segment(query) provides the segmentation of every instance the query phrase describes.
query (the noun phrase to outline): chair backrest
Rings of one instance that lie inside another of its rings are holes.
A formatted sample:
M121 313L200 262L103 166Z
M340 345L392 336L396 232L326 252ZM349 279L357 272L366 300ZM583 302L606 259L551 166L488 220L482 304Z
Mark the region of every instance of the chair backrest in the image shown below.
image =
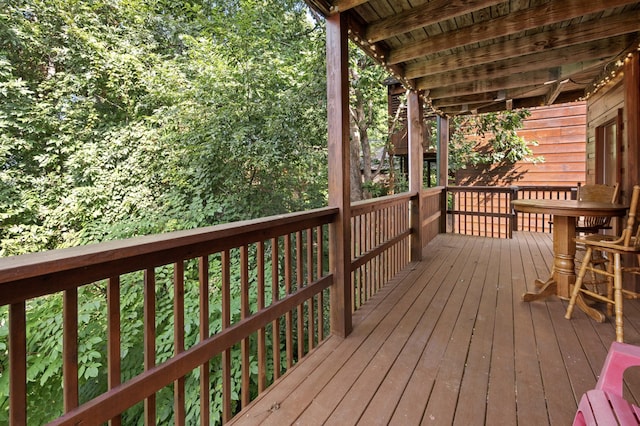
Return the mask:
M603 184L588 184L582 185L578 184L577 195L577 200L583 201L609 202L614 204L618 202L619 192L619 183L614 184L616 185L611 186ZM591 228L591 231L595 232L599 229L604 229L609 227L611 218L607 217L584 217L582 223L584 228Z
M634 185L633 189L629 211L626 226L621 236L624 246L629 247L632 243L636 248L640 248L640 228L639 226L634 234L634 228L636 224L636 217L638 213L638 209L640 198L640 186Z
M612 186L601 184L592 184L578 185L577 198L580 201L592 201L618 203L619 193L619 183Z

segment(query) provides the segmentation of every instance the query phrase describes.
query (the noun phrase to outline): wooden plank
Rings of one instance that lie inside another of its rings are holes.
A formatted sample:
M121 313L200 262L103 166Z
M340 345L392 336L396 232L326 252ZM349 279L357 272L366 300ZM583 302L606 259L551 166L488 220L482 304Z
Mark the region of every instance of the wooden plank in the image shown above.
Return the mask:
M581 44L638 31L638 22L640 18L640 11L633 11L628 13L591 21L571 27L555 28L514 39L506 39L489 45L471 49L467 49L427 60L423 60L407 65L406 70L407 79L437 74L448 71L501 61L517 57L548 51L558 55L567 56L562 49L575 45Z
M587 2L580 0L567 0L562 2L553 2L517 11L490 21L490 25L486 22L480 23L467 27L448 32L422 40L406 44L400 48L390 51L387 58L388 64L395 64L408 61L419 57L479 42L510 35L567 20L576 17L598 12L613 7L633 3L629 0L594 0Z
M305 378L298 388L285 399L273 398L281 402L278 412L272 412L264 424L278 425L290 422L286 419L296 419L311 404L314 397L334 379L344 382L343 378L336 375L356 351L371 352L370 347L371 343L363 346L366 339L372 339L378 347L381 343L381 336L388 334L389 330L380 329L380 325L391 315L393 310L397 308L401 309L410 303L414 293L411 287L417 277L423 273L422 269L408 268L379 292L366 304L353 315L357 325L352 334L340 345L340 351L336 351L330 358L324 359L321 367ZM432 249L432 256L426 255L429 259L437 259L437 254L441 249L437 246ZM266 407L262 404L258 412ZM400 313L393 313L396 319ZM426 270L431 270L431 264Z
M11 425L23 425L27 424L27 380L26 325L26 305L24 301L10 305L9 310L9 361L11 368L9 375L9 389L10 393L9 410L9 420Z
M240 311L241 321L247 318L251 315L249 303L249 276L248 265L249 259L248 246L245 245L240 248ZM248 405L251 399L250 390L251 383L250 358L250 342L248 337L242 339L240 347L241 357L241 406L244 407Z
M547 323L544 327L535 327L535 337L540 357L539 367L545 393L549 395L546 402L549 424L562 425L570 424L573 419L572 413L577 409L577 403L569 379L570 371L564 361L563 354L560 349L561 343L565 348L565 356L576 355L571 364L578 368L577 373L588 365L579 362L580 358L575 350L569 350L570 346L579 347L575 333L562 332L572 327L564 320L564 307L559 299L554 298L543 305L548 309L532 309L532 317L535 325ZM528 248L532 261L530 265L530 271L535 273L538 277L546 277L550 274L553 255L550 250L541 252L533 234L525 234L527 245L522 247L524 251ZM527 275L527 279L536 279L529 275Z
M184 298L185 294L184 285L184 261L179 261L174 264L174 299L173 304L174 326L174 354L177 355L181 353L185 350L185 319ZM177 426L184 426L186 417L185 396L185 377L183 376L174 381L174 424Z
M107 385L108 389L112 389L121 383L121 349L120 292L120 277L113 277L108 280L107 289L107 333L108 337L107 348ZM121 416L119 415L110 420L110 426L120 426L122 422Z
M470 281L475 269L475 264L470 255L478 255L472 251L467 253L461 258L466 259L456 271L452 270L448 278L448 285L454 286L453 291L440 317L433 333L422 354L418 364L393 415L391 422L398 422L406 424L417 424L422 421L426 422L441 421L446 424L446 417L440 418L436 415L445 415L437 411L437 407L429 406L433 412L427 411L428 398L434 397L433 390L440 367L440 363L447 349L448 343L453 333L451 325L455 323ZM470 238L473 245L479 244L480 239Z
M486 424L517 424L515 392L516 388L515 359L513 292L518 292L517 281L515 287L511 267L511 258L513 251L513 240L500 240L500 246L499 253L500 263L496 304L496 311L493 341L490 364L489 379L486 401Z
M531 270L530 257L522 248L524 244L521 234L514 234L517 243L514 248L518 251L511 258L512 276L518 285L514 289L513 295L514 313L514 349L516 380L516 386L515 390L517 397L516 402L518 423L529 424L548 424L549 421L546 410L544 389L539 368L538 350L534 335L532 331L535 323L532 311L546 309L543 304L521 303L521 295L528 286L533 287L533 281L537 276L537 272Z
M427 343L449 298L454 286L449 283L446 276L451 274L450 264L460 259L465 253L461 244L445 258L439 260L439 267L431 272L426 271L416 278L416 285L423 287L422 291L403 319L394 333L376 354L365 371L331 416L330 422L343 422L350 418L359 418L360 424L385 424L389 422L393 413L395 406L400 399ZM357 403L357 394L367 395L371 400L368 405ZM396 356L394 352L402 350Z
M199 311L199 337L200 341L206 340L209 336L209 256L203 256L198 259ZM205 426L210 424L210 397L209 393L210 373L209 367L210 363L206 362L200 366L200 382L199 386L200 408L200 422L201 426Z
M448 361L440 366L432 392L422 423L435 425L446 424L452 424L459 399L459 393L463 376L471 366L467 363L472 338L482 339L482 326L478 322L478 314L479 306L486 281L486 277L491 249L491 239L479 239L480 251L466 262L474 264L472 274L468 279L467 289L451 334L444 357ZM458 282L456 286L464 286L463 282ZM482 392L482 388L476 390Z
M487 270L482 285L483 290L480 299L479 307L473 327L467 358L464 367L464 371L459 390L458 404L455 413L453 425L484 425L486 416L487 400L475 397L479 393L489 395L489 372L494 369L502 369L501 365L492 365L496 324L498 292L500 288L499 281L501 257L500 240L491 240L490 246L485 249L488 254ZM500 420L506 424L505 417L501 416ZM480 283L476 283L477 287L480 287Z
M63 296L63 365L63 379L64 411L67 412L77 407L79 403L78 376L78 290L75 288L64 291Z
M627 47L632 37L620 36L575 45L559 50L551 50L528 54L521 54L513 58L472 66L467 66L454 70L447 70L440 73L431 73L427 76L423 76L416 73L410 74L410 78L419 78L419 87L424 90L476 80L486 80L509 76L514 74L552 67L558 67L574 63L598 59L606 59L614 56Z
M144 305L143 311L144 323L144 355L144 370L147 371L151 369L156 365L155 342L156 333L155 326L156 297L155 280L155 270L151 268L144 271L144 289L143 293ZM144 399L144 414L145 424L155 424L156 414L156 396L155 393Z
M422 5L391 16L371 24L367 27L365 37L369 43L373 43L383 40L433 24L451 19L458 16L498 4L505 0L433 0Z

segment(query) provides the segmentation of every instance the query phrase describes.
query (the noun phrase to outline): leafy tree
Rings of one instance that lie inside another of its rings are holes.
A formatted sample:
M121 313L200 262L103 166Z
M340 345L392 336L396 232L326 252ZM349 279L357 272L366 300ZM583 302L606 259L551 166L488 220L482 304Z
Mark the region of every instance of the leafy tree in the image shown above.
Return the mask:
M350 171L351 197L352 201L362 200L374 196L386 195L389 191L388 182L377 180L385 166L392 170L393 164L388 163L390 133L388 124L387 93L386 87L383 83L388 76L385 70L377 64L360 49L352 45L350 49L349 75L350 85L350 154L351 167Z
M224 2L192 1L188 2L117 0L82 2L72 0L5 0L0 11L0 255L5 256L139 235L195 227L322 206L326 201L326 97L322 27L308 19L306 6L300 1L266 2L239 0ZM61 299L55 295L28 302L28 384L30 421L39 425L61 411ZM83 288L79 295L81 400L86 400L106 388L104 284ZM142 341L140 275L122 277L123 330L122 359L124 379L140 371ZM166 357L172 352L171 291L158 291L158 358ZM0 306L0 424L7 415L7 308ZM187 346L197 340L196 278L193 265L187 271ZM162 391L158 397L168 409L158 413L160 422L170 422L171 392ZM169 267L157 271L157 287L166 290L171 288ZM125 413L125 423L136 424L141 416L139 405ZM213 418L219 420L220 397L214 388ZM210 320L213 329L219 324L219 310L212 309ZM187 421L192 423L199 408L189 406ZM215 387L219 381L214 359L212 369ZM240 274L235 257L232 272ZM238 315L239 306L234 306L232 315Z
M450 119L450 138L448 147L449 153L449 175L452 179L458 170L479 166L503 166L508 167L519 161L539 162L544 161L543 157L534 156L530 146L537 146L537 141L528 141L517 134L517 130L521 129L524 121L531 113L525 109L518 110L510 110L494 113L455 116ZM437 137L436 122L430 122L431 145L435 146Z

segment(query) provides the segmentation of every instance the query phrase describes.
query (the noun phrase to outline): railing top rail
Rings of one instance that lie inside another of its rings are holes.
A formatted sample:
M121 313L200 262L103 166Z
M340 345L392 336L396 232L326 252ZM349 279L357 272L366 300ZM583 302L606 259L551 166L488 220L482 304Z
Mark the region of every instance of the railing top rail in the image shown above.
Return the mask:
M518 187L508 186L510 187L487 186L448 186L446 191L455 192L484 192L505 193L509 193L514 191Z
M356 216L368 212L379 210L387 207L390 205L402 203L415 198L418 196L417 192L407 192L398 194L375 198L367 200L358 201L351 204L351 217Z
M328 207L299 213L286 214L195 229L133 238L51 251L4 258L0 258L0 306L74 287L118 275L209 254L255 242L265 240L304 228L329 223L337 213L339 209Z

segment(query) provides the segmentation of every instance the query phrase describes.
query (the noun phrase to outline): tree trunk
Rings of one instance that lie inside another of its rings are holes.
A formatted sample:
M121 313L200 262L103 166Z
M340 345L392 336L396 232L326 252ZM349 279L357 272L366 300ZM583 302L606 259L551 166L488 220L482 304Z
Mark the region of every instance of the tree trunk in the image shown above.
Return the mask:
M362 179L360 155L360 132L352 116L350 123L350 175L351 201L358 201L363 199Z

